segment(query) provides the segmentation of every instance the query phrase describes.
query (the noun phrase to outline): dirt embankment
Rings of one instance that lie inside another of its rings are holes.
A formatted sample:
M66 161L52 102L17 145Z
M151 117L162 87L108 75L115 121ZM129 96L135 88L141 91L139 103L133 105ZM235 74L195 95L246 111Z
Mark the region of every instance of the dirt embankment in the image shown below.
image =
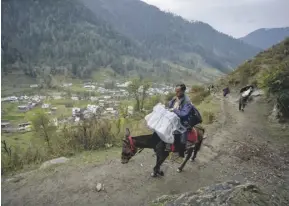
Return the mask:
M195 162L187 164L182 174L176 172L178 164L174 162L166 161L162 168L166 175L162 178L151 178L150 173L155 162L152 151L145 151L138 155L128 164L124 165L120 164L120 159L109 158L101 164L81 163L74 165L69 164L29 173L16 180L2 182L2 205L148 205L157 197L165 194L172 195L190 191L194 191L201 187L211 185L221 181L236 180L241 182L252 181L271 195L269 199L273 204L289 205L289 178L288 161L289 153L285 151L286 143L277 134L286 133L287 128L282 131L272 129L267 122L268 108L263 101L253 102L246 108L244 113L238 111L235 99L231 97L224 99L216 96L216 101L221 101L221 112L217 122L206 128L207 138ZM103 183L104 191L96 192L97 183Z

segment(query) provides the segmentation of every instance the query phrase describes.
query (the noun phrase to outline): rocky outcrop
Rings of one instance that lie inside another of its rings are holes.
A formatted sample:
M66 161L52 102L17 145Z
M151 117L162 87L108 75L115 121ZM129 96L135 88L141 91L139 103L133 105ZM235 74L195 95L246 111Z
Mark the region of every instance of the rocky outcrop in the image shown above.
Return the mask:
M52 165L61 164L66 163L69 159L65 157L58 157L60 158L53 159L45 162L41 165L40 169L43 169L48 167Z
M182 206L184 205L189 206L189 205L198 206L249 206L247 205L254 206L269 206L269 196L263 193L256 185L251 183L241 184L236 181L230 181L222 183L202 188L195 192L188 192L183 194L177 195L165 195L159 198L153 202L153 205L158 206L158 205L167 206Z

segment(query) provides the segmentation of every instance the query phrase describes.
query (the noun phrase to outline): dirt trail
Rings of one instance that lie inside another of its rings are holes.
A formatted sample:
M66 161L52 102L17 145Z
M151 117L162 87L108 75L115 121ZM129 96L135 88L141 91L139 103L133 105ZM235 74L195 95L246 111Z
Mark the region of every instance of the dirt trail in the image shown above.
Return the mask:
M221 181L232 179L240 181L253 180L272 193L280 188L284 191L289 191L285 185L289 183L288 168L276 169L278 165L262 164L263 156L253 153L244 159L242 152L246 150L247 144L251 147L247 140L257 147L259 142L269 144L272 151L276 154L281 151L279 144L271 143L274 141L270 136L266 128L266 120L267 110L266 106L255 103L250 104L244 113L238 111L234 98L230 97L226 99L220 97L216 99L221 102L221 114L217 121L206 129L207 137L195 163L189 162L182 173L175 172L178 164L167 160L162 167L166 177L160 178L151 178L150 173L155 162L152 151L144 151L125 165L120 164L120 159L113 159L102 164L82 164L78 167L67 165L62 165L47 171L35 172L30 173L17 182L2 182L2 205L9 205L129 205L148 205L155 197L165 194L175 194L197 189ZM104 183L105 191L95 192L97 182ZM284 160L279 158L280 164L284 165ZM277 164L275 159L272 164Z

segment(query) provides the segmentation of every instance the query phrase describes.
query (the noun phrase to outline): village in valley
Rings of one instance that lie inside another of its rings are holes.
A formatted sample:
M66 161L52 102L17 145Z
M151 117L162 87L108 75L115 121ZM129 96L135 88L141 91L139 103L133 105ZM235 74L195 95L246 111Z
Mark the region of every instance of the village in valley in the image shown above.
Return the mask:
M76 85L72 83L64 83L60 86L63 88L62 92L57 91L46 94L48 95L38 94L38 84L31 84L29 88L35 91L35 93L31 95L25 94L16 96L7 96L1 98L2 106L1 116L2 114L1 129L3 133L23 133L31 131L32 127L28 117L26 116L33 115L36 109L41 109L50 117L50 123L59 126L62 124L77 124L83 120L95 117L101 119L117 119L120 115L120 110L125 110L128 117L134 113L134 101L133 96L129 94L128 87L131 83L131 81L117 82L107 88L104 83L86 82ZM154 84L145 92L148 97L156 95L165 95L172 92L173 87L163 84ZM89 95L84 95L79 92L74 92L72 88L76 86ZM142 92L140 87L138 92Z

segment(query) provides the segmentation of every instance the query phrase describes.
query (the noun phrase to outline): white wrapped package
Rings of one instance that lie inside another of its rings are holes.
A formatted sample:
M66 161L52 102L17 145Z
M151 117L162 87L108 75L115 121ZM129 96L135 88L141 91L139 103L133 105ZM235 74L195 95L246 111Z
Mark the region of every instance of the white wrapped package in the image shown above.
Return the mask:
M252 89L250 88L242 93L242 97L244 97L248 96Z
M165 143L173 144L174 142L174 137L173 132L176 131L184 132L185 128L181 125L180 120L180 118L174 113L167 110L164 105L160 104L158 104L153 108L153 112L149 114L145 117L145 119L149 128L153 130L158 134L162 141L167 142Z

